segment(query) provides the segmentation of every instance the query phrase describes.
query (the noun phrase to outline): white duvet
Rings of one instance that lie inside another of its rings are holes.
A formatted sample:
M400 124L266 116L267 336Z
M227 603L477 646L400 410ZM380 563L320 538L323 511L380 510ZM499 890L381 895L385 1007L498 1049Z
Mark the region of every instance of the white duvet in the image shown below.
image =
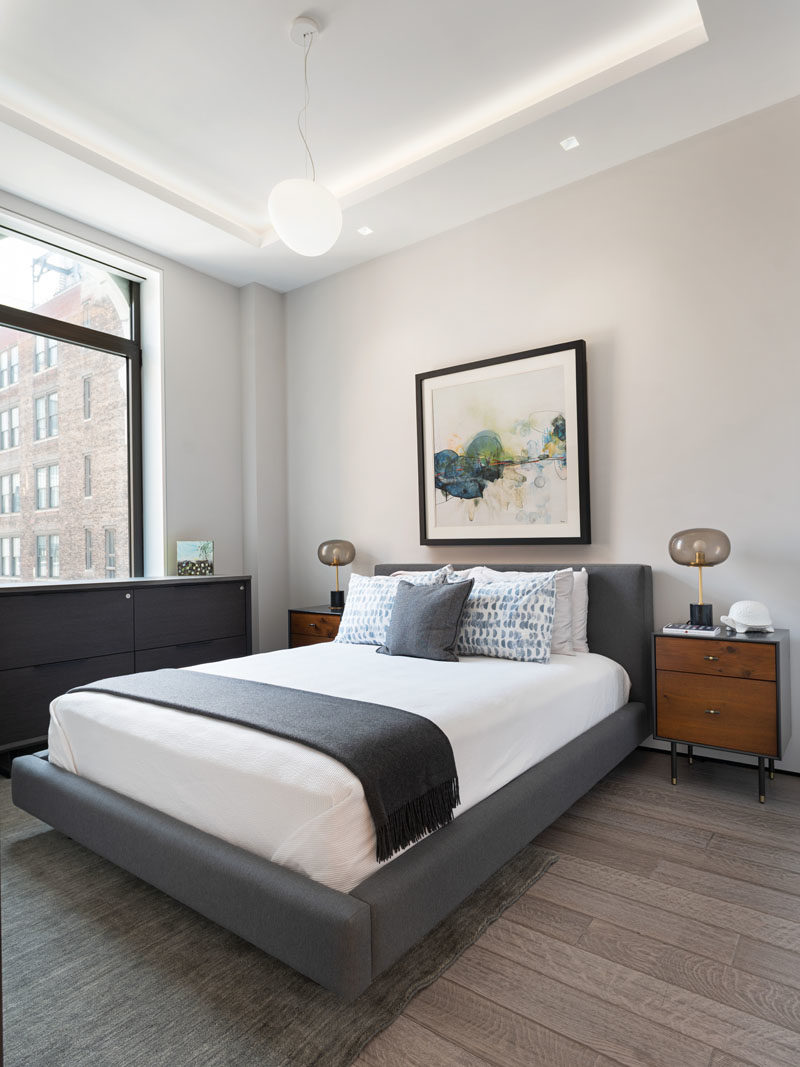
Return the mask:
M52 702L48 752L53 763L343 892L348 891L377 869L374 829L359 780L336 760L299 744L243 727L176 710L96 693L81 692L61 696ZM553 656L549 665L468 656L455 663L376 655L374 647L329 643L209 664L191 669L389 705L426 716L439 725L451 741L460 782L460 814L626 703L630 685L625 669L601 655Z

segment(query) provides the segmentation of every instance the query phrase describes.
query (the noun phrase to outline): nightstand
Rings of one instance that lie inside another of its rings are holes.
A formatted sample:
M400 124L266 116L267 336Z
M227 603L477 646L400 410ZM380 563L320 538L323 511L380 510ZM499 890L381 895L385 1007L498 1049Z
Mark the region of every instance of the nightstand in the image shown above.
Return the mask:
M341 618L341 611L335 611L326 605L297 609L290 609L288 613L289 648L319 643L331 642L337 635Z
M759 801L765 801L765 759L768 763L770 778L774 778L774 760L781 759L791 734L791 712L789 670L789 631L777 630L772 634L724 632L714 637L702 638L653 634L653 656L654 738L670 741L672 783L677 785L677 743L687 743L690 763L695 744L755 756L758 762Z

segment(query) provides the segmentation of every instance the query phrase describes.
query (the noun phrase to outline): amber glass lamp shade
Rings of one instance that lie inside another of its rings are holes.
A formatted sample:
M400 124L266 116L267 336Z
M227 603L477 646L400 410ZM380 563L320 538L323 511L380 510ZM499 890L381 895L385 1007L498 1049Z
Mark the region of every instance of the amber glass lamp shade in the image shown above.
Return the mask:
M345 540L337 539L324 542L318 546L318 558L324 564L335 567L336 577L336 589L331 591L330 605L333 610L342 610L344 606L344 591L340 589L338 569L340 565L346 565L352 562L355 557L355 548L353 544Z
M690 620L693 624L712 625L713 615L713 606L703 602L703 585L702 572L703 568L717 565L728 559L731 549L730 540L723 531L711 528L693 528L680 531L673 535L669 543L669 552L673 561L681 565L698 568L698 602L690 605Z

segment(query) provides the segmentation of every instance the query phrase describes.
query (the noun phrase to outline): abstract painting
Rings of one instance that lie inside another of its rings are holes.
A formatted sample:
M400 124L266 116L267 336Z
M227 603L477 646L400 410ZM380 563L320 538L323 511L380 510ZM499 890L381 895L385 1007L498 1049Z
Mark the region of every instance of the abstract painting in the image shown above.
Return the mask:
M586 368L586 343L580 340L424 373L416 375L419 482L420 534L421 544L455 544L590 543Z

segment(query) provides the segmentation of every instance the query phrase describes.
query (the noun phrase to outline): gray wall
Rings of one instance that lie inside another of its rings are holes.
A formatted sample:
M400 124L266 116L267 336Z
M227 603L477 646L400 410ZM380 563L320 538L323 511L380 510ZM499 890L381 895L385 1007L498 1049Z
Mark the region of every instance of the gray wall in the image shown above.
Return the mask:
M287 298L289 556L292 604L314 604L326 599L331 577L315 558L320 540L343 536L357 545L356 571L368 572L376 560L577 560L646 562L655 569L656 623L684 618L697 589L692 571L672 565L665 547L672 532L691 525L715 525L730 534L731 560L706 574L705 591L718 617L738 598L766 601L776 624L800 634L800 572L796 529L800 515L795 472L800 453L796 403L799 389L797 248L800 244L800 143L795 134L800 118L800 100L796 99L292 293ZM588 345L592 545L583 547L422 548L418 536L414 376L417 372L582 337ZM794 738L784 766L800 771L800 718L796 712ZM800 649L793 643L795 706L800 700Z

